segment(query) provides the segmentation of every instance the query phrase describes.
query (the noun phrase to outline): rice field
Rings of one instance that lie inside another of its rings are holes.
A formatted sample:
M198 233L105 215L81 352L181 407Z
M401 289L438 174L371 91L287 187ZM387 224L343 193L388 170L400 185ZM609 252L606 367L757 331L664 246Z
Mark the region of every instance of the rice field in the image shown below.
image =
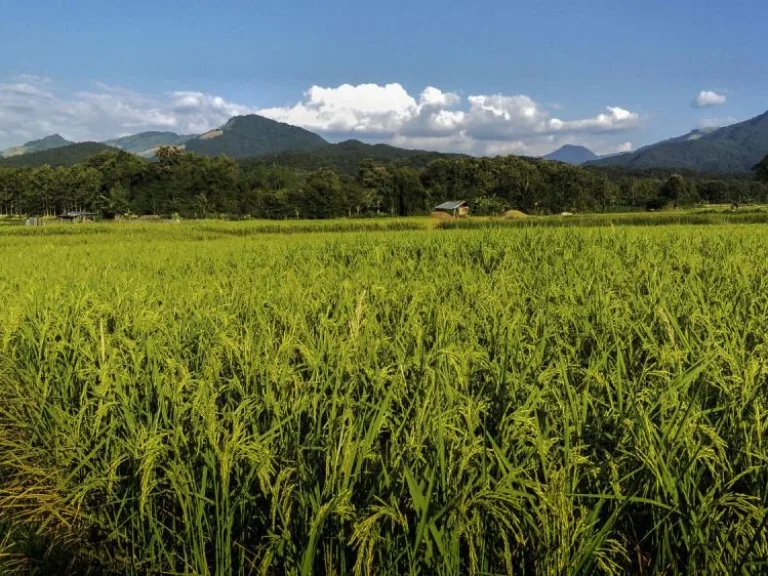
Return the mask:
M768 224L768 211L763 206L737 211L712 209L686 210L672 210L659 212L605 213L572 214L568 216L557 215L524 217L512 219L494 218L451 219L438 222L435 227L445 229L528 228L595 227L628 226L706 225L757 224Z
M260 229L261 223L186 223L4 229L0 234L0 573L81 574L427 575L758 574L768 570L768 230L759 224L447 229L427 230L424 222L351 230L334 221L292 231Z

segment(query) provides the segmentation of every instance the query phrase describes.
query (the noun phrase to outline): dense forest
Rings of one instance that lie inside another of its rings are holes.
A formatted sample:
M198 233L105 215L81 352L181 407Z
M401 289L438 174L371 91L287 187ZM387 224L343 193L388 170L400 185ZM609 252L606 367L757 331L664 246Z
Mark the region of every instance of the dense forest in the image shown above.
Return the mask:
M323 168L331 168L338 172L354 176L358 174L361 163L366 160L372 160L384 164L392 163L422 169L437 159L469 157L465 155L431 151L404 149L385 144L370 144L355 140L349 140L338 143L331 144L309 151L301 151L293 150L247 158L238 159L238 163L248 172L259 166L277 164L305 171L311 171Z
M768 202L768 185L764 169L756 169L757 176L711 178L694 173L677 174L661 171L633 172L624 170L576 167L556 162L510 156L493 158L438 157L426 164L390 162L358 158L353 170L346 164L340 169L309 162L310 169L264 160L239 163L225 156L208 157L165 146L152 161L115 149L104 150L73 166L26 168L0 167L0 214L53 215L76 209L98 211L108 218L127 213L204 217L219 216L269 218L321 218L383 214L404 216L429 213L434 205L450 198L470 201L474 214L496 214L512 208L532 213L582 212L661 208L667 205L690 205L700 202L724 203Z

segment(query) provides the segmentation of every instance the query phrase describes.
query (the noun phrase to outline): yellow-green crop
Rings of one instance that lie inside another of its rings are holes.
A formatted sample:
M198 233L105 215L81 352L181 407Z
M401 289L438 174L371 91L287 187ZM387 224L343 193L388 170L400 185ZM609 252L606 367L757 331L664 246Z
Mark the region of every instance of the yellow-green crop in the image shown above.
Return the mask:
M323 228L289 235L250 224L183 223L47 229L0 235L0 570L84 573L95 569L131 574L421 574L754 574L768 569L768 445L768 230L759 225L407 231Z

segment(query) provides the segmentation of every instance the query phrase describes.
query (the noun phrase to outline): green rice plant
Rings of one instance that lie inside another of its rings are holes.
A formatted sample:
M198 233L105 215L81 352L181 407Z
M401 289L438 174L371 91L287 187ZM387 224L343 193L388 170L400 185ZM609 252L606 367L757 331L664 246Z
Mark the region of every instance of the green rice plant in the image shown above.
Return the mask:
M742 211L704 210L681 210L653 212L618 213L539 216L533 216L519 219L481 218L445 220L438 222L435 227L441 229L534 228L638 226L699 225L750 224L768 224L768 212L759 209L741 210Z
M66 235L1 235L0 241L0 569L45 573L366 575L379 574L751 574L764 572L768 549L768 450L766 446L768 355L768 233L759 226L706 226L412 230L394 225L356 228L357 223L280 223L280 233L259 222L103 225L105 232Z

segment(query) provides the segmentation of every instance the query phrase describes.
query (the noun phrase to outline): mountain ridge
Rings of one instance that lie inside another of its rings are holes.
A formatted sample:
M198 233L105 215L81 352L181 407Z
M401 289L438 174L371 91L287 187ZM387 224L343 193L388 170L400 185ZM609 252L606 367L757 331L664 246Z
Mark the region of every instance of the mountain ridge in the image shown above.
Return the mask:
M98 153L111 150L116 151L120 150L97 142L82 142L68 145L0 159L0 167L23 168L34 168L46 165L53 167L70 166L81 163Z
M734 173L747 172L768 153L768 111L748 120L716 129L700 129L641 148L634 152L610 158L602 158L595 161L587 162L586 166L607 167L618 167L636 169L655 168L689 170L711 173Z
M199 135L180 135L174 132L166 131L146 131L139 133L125 136L109 140L103 141L102 143L142 157L149 158L153 157L157 148L163 146L184 146L187 141Z
M36 140L30 141L18 146L11 147L0 152L0 158L9 158L19 156L26 154L44 151L70 145L75 143L64 139L60 134L55 133Z

